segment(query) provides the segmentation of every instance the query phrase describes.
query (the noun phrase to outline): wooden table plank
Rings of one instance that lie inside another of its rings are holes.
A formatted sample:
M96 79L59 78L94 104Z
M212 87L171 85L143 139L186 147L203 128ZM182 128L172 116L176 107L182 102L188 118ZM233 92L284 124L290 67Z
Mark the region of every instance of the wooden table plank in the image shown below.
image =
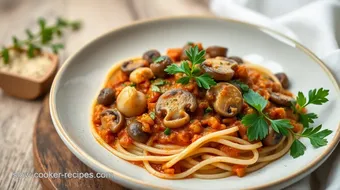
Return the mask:
M24 29L34 27L38 17L43 17L52 22L58 16L62 16L69 19L79 19L83 21L83 27L79 32L68 34L63 40L67 48L61 53L61 63L67 57L79 49L90 40L103 33L116 27L130 23L135 20L164 16L196 14L211 14L208 9L207 0L175 0L169 1L149 0L61 0L0 0L0 45L11 43L11 36L14 34L20 37L24 36ZM25 178L15 178L12 176L13 172L23 172L25 173L34 172L32 156L32 139L33 127L38 113L41 106L41 100L31 101L23 101L5 95L0 89L0 189L40 189L39 180L31 177Z

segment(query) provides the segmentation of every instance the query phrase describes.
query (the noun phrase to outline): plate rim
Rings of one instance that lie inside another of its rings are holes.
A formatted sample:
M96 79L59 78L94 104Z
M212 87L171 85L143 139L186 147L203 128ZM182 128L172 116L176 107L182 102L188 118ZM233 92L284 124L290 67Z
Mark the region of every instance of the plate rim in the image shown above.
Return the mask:
M139 20L129 24L114 28L94 38L89 41L74 53L66 59L60 68L53 81L50 92L49 104L50 106L50 114L56 130L63 141L72 152L77 155L77 154L87 160L88 162L104 171L112 173L116 177L120 178L120 180L134 184L143 185L141 186L152 188L165 189L164 187L144 182L144 181L127 176L104 165L86 153L79 147L76 144L68 135L62 126L57 113L55 101L56 99L56 88L59 84L60 78L71 61L75 57L85 48L89 46L101 38L113 33L135 26L142 25L146 23L158 22L167 20L196 19L217 20L238 23L253 27L261 30L265 30L284 38L294 44L297 49L301 50L321 67L327 75L335 88L339 99L340 91L340 86L331 72L322 60L318 57L310 50L295 40L277 31L264 26L259 25L235 19L212 16L192 15L188 15L184 16L170 16ZM321 154L306 166L300 170L284 178L262 185L251 188L254 189L259 189L268 188L276 185L285 183L296 177L302 175L317 165L324 161L327 156L334 150L340 139L340 121L333 139L329 144L329 147Z

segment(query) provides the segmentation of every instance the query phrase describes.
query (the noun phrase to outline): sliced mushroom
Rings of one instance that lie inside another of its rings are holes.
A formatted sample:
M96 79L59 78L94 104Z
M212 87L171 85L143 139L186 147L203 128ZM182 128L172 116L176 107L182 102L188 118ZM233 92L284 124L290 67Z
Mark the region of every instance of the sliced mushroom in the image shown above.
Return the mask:
M136 69L142 67L146 65L146 61L142 59L134 59L136 60L131 60L124 62L121 66L121 70L125 73L129 74Z
M228 58L233 60L237 62L239 64L243 64L244 63L242 58L241 58L237 56L232 56L228 57Z
M150 64L157 58L161 56L160 52L156 50L150 50L146 52L143 54L143 59L145 60Z
M201 66L204 71L210 75L216 80L224 81L228 81L231 80L234 75L234 69L236 68L237 64L234 60L228 59L214 58L210 58L212 59L207 59L203 62Z
M243 99L241 91L235 86L229 83L218 83L218 84L212 87L208 90L207 95L209 97L215 97L212 103L213 106L215 111L219 114L226 117L232 117L239 113L241 111L243 103Z
M273 130L271 126L269 126L268 133L268 134L262 141L265 146L273 146L279 143L283 137L283 135L278 133Z
M270 95L269 100L275 103L276 104L283 106L291 106L291 103L294 99L291 97L280 93L272 92Z
M117 109L123 114L128 117L138 116L142 114L145 110L147 106L146 98L144 94L141 92L137 91L134 87L126 86L120 93L117 98Z
M134 140L141 143L146 143L148 140L150 136L150 134L142 130L142 123L141 123L137 121L133 121L127 128L128 135Z
M100 116L101 116L101 123L103 127L104 128L108 128L110 129L112 133L117 133L124 127L125 123L125 117L116 109L109 109L104 111L103 111Z
M105 105L103 106L108 106L112 104L113 102L114 104L115 98L115 93L113 89L109 88L105 88L101 90L97 98L97 103L100 104Z
M276 73L275 75L280 82L283 88L286 89L289 87L289 82L288 78L286 74L281 72L282 73Z
M211 46L206 49L207 56L208 54L210 58L214 58L218 56L226 57L227 55L227 53L228 49L224 47L218 46Z
M156 77L163 78L164 78L168 75L167 74L164 70L168 66L172 64L172 60L167 56L161 56L165 58L161 61L156 63L155 62L150 65L150 68Z
M129 79L130 81L135 83L138 84L146 81L154 77L154 75L151 69L147 67L140 67L142 68L138 68L132 72L131 73L129 77Z
M190 121L190 117L187 111L193 112L196 110L197 106L197 102L195 96L190 93L190 92L180 89L173 89L167 91L159 97L159 98L156 104L156 112L158 115L165 116L163 122L166 127L172 128L176 128L180 127L184 125Z

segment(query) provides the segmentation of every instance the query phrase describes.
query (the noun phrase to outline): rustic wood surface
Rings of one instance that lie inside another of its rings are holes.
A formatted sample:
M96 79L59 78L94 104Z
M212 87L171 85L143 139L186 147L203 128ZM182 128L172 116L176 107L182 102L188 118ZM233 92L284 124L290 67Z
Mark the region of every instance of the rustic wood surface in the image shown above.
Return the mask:
M19 37L23 37L25 28L34 29L37 18L42 17L53 22L57 16L61 16L71 19L79 19L83 21L83 28L79 32L67 35L63 40L67 48L60 55L61 63L71 54L80 48L87 42L99 35L109 30L122 25L128 24L136 20L163 16L197 14L209 14L208 4L208 0L173 0L169 1L153 0L0 0L0 45L5 45L10 43L13 33ZM32 137L35 122L42 104L42 99L31 101L25 101L13 98L4 94L0 89L0 189L42 189L39 180L31 177L24 178L20 178L13 176L16 172L25 173L30 173L34 172L32 147Z
M43 101L42 108L39 113L34 129L33 138L33 147L34 167L37 173L81 173L85 175L95 174L96 173L84 164L74 155L67 148L58 135L52 123L49 110L48 95ZM98 179L84 178L79 179L77 178L40 178L41 185L45 189L75 189L88 190L95 189L110 190L108 189L117 190L124 190L125 188L112 182L111 180L103 178Z

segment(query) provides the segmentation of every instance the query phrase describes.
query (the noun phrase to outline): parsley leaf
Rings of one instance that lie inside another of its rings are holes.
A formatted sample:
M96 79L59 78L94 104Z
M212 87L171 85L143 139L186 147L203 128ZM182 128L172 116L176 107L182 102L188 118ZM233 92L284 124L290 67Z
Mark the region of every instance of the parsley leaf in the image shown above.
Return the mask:
M187 55L189 59L192 63L194 65L202 63L205 59L204 58L205 52L206 54L205 50L199 51L198 47L197 45L192 48L192 47L187 50L186 51L186 55Z
M305 114L301 113L299 115L299 121L303 124L304 128L309 128L309 123L314 123L314 120L312 119L316 119L319 117L314 113L309 113Z
M307 104L307 105L310 104L321 105L329 100L326 98L329 94L329 90L325 90L322 88L318 89L317 91L317 89L311 90L309 92L309 100Z
M210 89L211 86L216 85L216 83L211 76L205 73L205 74L200 75L201 71L197 65L202 63L204 60L205 50L201 50L201 51L198 50L198 46L194 46L196 47L191 47L187 50L186 51L186 55L187 55L190 62L192 63L190 67L188 61L182 61L180 65L174 64L169 65L164 71L165 71L169 74L173 75L177 73L182 73L186 75L176 81L178 83L185 84L189 83L190 79L195 79L196 82L199 87L207 89Z
M264 117L264 116L256 114L248 114L243 117L241 121L243 125L247 126L248 127L247 132L248 139L251 141L256 140L261 140L267 136L268 132L268 125Z
M154 81L153 84L154 85L158 86L162 86L166 84L166 81L164 80L156 80L158 81Z
M247 103L253 107L259 112L262 112L263 110L266 106L268 102L268 101L263 98L262 96L250 89L248 92L243 95L244 98Z
M206 114L209 113L213 111L213 110L210 106L208 107L204 110L205 115Z
M7 48L3 47L1 53L2 58L4 63L7 64L9 61L9 52Z
M217 84L216 83L211 77L211 76L206 73L204 73L204 74L200 76L195 78L196 81L199 87L203 87L203 88L207 89L211 88L209 87Z
M287 119L283 119L271 120L270 118L271 127L278 133L280 133L286 136L288 135L288 129L293 128L293 126L291 125L289 120Z
M327 145L328 141L324 138L326 137L332 133L332 131L328 129L327 129L320 131L322 127L322 125L319 125L319 126L315 128L311 128L305 129L301 135L299 136L309 138L310 141L314 148L318 148Z
M239 80L233 80L230 82L234 85L239 87L242 91L244 93L249 91L249 86L248 85L244 83Z
M164 131L164 134L168 136L171 134L171 129L170 128L166 128Z
M149 115L153 120L156 118L155 112L150 112Z
M300 156L304 155L304 153L306 149L305 145L302 143L297 139L295 139L292 144L290 148L290 155L294 158L296 158Z
M163 61L167 58L165 56L161 56L157 58L154 58L156 59L152 61L155 63L158 63Z
M159 87L155 85L151 85L151 91L156 92L161 92L160 88Z

